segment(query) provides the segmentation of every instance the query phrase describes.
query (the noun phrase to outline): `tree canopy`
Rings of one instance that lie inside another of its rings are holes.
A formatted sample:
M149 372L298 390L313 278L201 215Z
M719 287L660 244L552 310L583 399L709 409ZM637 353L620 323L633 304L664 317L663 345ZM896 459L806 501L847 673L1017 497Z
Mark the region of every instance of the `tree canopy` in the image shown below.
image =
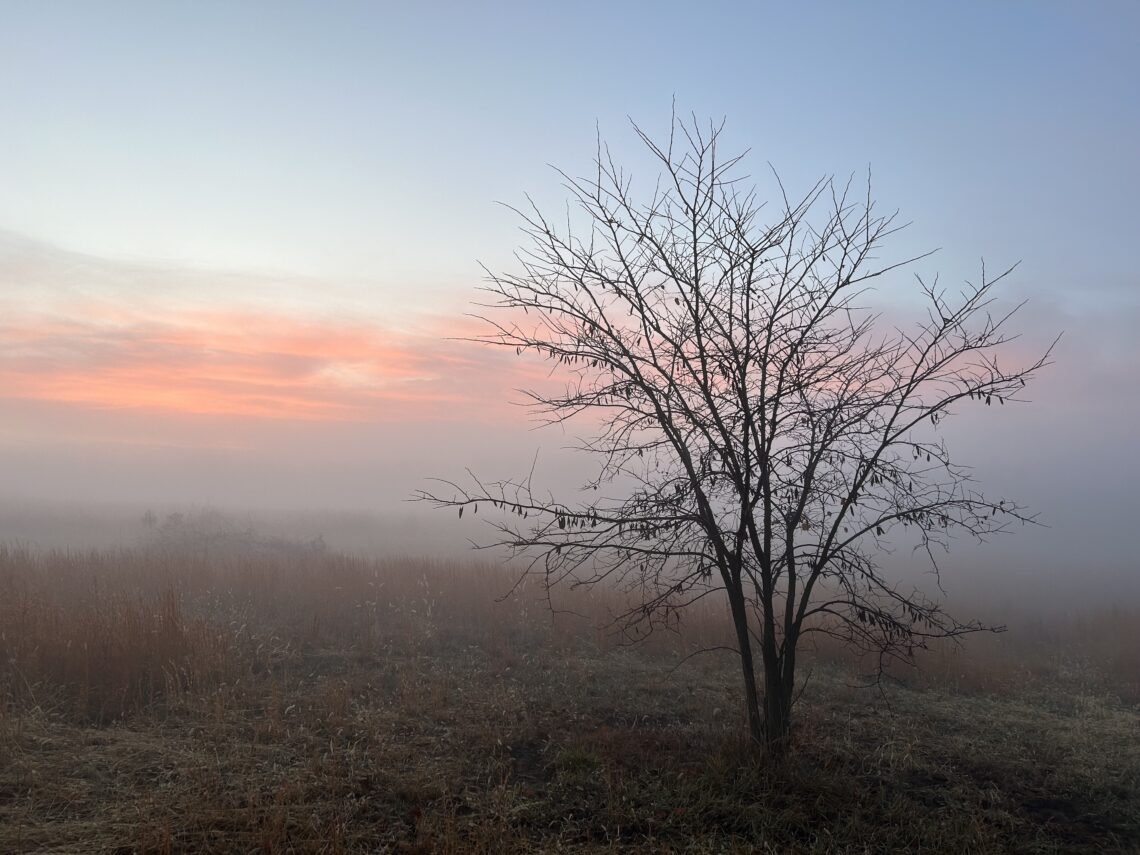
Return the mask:
M518 210L526 236L513 273L490 273L479 313L487 332L476 340L549 362L561 384L526 392L531 407L547 424L575 420L588 430L578 446L597 462L578 500L557 499L525 479L442 481L419 497L446 507L491 506L494 545L507 547L550 584L614 582L638 593L637 605L622 617L634 633L675 621L689 603L712 594L727 597L741 662L749 724L753 737L779 749L788 738L798 641L818 631L887 657L909 658L930 639L980 630L980 623L958 621L928 596L894 582L879 569L881 551L901 535L934 562L956 532L980 539L1033 519L1019 503L986 496L946 445L940 428L960 407L1004 407L1022 401L1025 384L1049 361L1049 351L1014 366L1000 361L1018 305L999 311L994 292L1012 267L952 290L918 277L914 285L928 307L916 323L897 325L872 308L876 284L929 254L881 263L880 250L901 227L895 214L877 211L869 181L824 179L794 198L777 179L778 199L766 206L741 172L742 156L721 155L722 126L674 119L667 139L657 143L635 126L634 131L661 168L655 187L641 195L601 141L590 178L562 176L573 207L564 220L547 217L535 206Z

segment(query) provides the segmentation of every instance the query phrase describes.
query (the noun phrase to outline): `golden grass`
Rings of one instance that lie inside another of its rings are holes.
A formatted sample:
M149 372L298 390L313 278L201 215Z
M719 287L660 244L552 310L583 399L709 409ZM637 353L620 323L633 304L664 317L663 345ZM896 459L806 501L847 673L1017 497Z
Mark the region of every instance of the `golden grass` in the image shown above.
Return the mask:
M492 565L399 558L376 560L306 549L228 554L166 549L40 553L0 546L0 697L19 706L55 701L86 720L104 722L147 707L161 698L208 691L247 670L265 670L296 648L335 647L366 655L393 646L406 650L478 644L504 657L586 644L599 651L630 644L611 621L630 601L616 590L561 588L550 596L535 579L519 584L510 570ZM1058 678L1140 703L1140 611L1115 608L1059 616L989 615L991 621L1010 625L1009 633L973 635L963 643L943 641L920 653L917 668L893 667L892 678L962 691L1000 691ZM732 643L724 605L708 598L688 612L678 632L658 632L639 646L653 653L678 656ZM803 642L808 662L842 663L869 675L875 663L826 638L812 635Z
M983 615L1011 626L1010 633L937 646L923 656L921 671L897 671L882 693L851 689L866 665L836 646L819 645L803 658L809 688L798 709L795 760L774 768L742 752L737 677L732 656L709 654L672 671L680 657L728 638L723 609L710 600L692 612L679 630L630 648L605 624L628 600L602 589L558 591L553 616L541 585L515 583L509 570L487 564L349 557L309 548L188 549L157 545L148 549L75 553L0 549L0 851L522 852L559 848L584 851L1114 851L1140 842L1140 747L1134 738L1140 723L1140 613L1123 609L1058 616Z

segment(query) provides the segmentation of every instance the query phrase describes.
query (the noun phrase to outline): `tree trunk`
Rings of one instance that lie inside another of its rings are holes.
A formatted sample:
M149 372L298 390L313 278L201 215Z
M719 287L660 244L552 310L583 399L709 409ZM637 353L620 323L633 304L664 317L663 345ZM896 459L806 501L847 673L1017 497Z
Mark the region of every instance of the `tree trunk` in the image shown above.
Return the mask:
M765 733L760 709L748 621L747 609L742 591L729 584L728 589L730 605L737 636L737 640L744 683L745 702L750 736L757 745L763 743Z
M765 734L767 747L774 754L782 754L787 748L790 736L792 699L795 682L795 668L798 634L793 627L788 632L781 655L774 657L770 667L766 656L765 662Z
M764 731L765 745L770 753L777 756L781 755L786 751L790 734L792 681L783 672L778 659L773 663L774 667L768 667L767 658L765 664L765 689L764 706L765 710Z

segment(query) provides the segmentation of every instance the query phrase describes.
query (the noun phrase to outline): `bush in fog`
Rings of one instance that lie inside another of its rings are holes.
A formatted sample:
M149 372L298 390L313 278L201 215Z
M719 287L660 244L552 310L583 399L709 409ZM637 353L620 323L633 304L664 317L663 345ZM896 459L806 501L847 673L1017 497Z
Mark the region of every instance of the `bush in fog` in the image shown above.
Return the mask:
M176 552L194 552L206 557L222 558L229 556L255 554L277 555L298 554L320 554L326 552L327 546L321 534L307 540L275 536L269 537L258 534L251 525L242 526L226 515L214 510L203 510L188 514L174 512L167 515L160 521L149 509L143 519L145 529L139 544L147 549Z

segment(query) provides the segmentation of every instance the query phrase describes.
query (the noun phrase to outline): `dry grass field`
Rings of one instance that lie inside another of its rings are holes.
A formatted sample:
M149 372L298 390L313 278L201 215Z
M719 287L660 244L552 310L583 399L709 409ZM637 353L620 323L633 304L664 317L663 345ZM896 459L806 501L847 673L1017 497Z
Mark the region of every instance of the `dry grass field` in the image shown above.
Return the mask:
M692 615L681 631L631 647L603 627L618 595L583 591L564 592L557 604L578 614L552 615L538 585L522 586L503 599L514 578L500 567L407 560L367 560L330 553L319 544L170 542L157 538L145 548L84 553L0 549L0 852L705 852L1140 852L1140 611L1124 609L1049 619L1004 614L1010 632L930 651L921 672L898 673L874 690L858 687L860 666L840 650L818 649L807 654L792 756L779 764L756 757L743 746L735 663L724 653L682 658L723 639L723 616L713 604Z

